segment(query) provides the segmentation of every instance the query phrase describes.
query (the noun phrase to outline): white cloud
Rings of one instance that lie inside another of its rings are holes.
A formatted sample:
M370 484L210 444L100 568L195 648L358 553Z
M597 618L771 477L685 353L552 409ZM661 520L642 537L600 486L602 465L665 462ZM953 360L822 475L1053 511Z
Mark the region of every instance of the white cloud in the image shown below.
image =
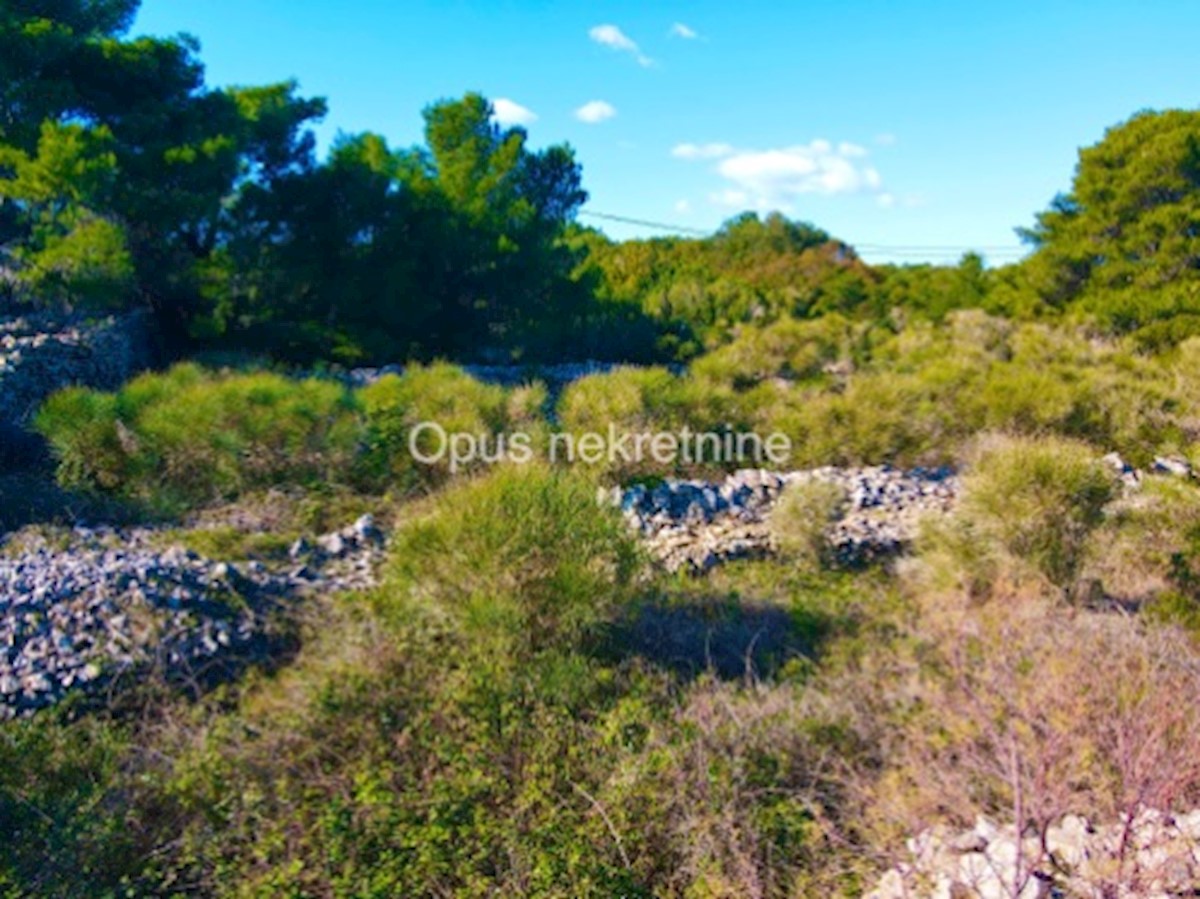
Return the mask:
M691 210L691 203L686 199L679 199L674 205L675 212L682 214L688 214Z
M669 35L673 37L677 37L689 40L697 39L699 35L695 30L683 23L677 22L670 27Z
M862 162L868 154L865 148L843 142L835 148L828 140L814 140L807 144L760 151L739 151L723 156L715 170L732 184L731 192L751 198L757 207L787 209L798 196L808 194L833 195L882 192L883 180L877 169Z
M897 137L891 133L882 133L875 136L874 141L876 144L882 147L887 147L894 146L897 142Z
M674 147L671 151L671 155L677 158L690 160L701 159L711 159L724 157L732 154L735 150L731 145L723 143L711 143L699 145L691 143L683 143Z
M608 24L593 27L589 32L591 39L596 42L620 50L630 52L638 52L638 45L622 32L620 28L614 25Z
M671 156L685 160L716 160L715 172L729 182L727 188L709 195L715 204L763 210L776 209L788 212L797 196L808 194L833 195L863 193L874 195L879 205L887 207L897 204L896 196L885 192L882 175L869 161L870 152L861 145L845 141L835 144L825 139L816 139L806 144L763 150L740 149L726 143L681 143L672 148Z
M580 121L591 124L599 123L617 116L617 110L610 104L602 100L592 100L575 110L575 117Z
M609 24L604 24L592 27L588 33L592 41L615 50L631 54L641 66L653 66L653 60L643 54L638 45L615 25Z
M534 112L518 103L506 98L497 98L493 103L493 119L502 126L527 125L537 120L538 116Z

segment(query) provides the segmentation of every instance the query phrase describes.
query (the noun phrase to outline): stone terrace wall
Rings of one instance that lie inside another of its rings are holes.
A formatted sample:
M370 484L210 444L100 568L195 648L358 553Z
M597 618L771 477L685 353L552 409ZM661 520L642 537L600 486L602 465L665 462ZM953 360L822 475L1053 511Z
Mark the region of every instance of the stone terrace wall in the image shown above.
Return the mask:
M80 385L104 389L114 389L152 364L153 356L148 316L141 312L89 322L76 318L40 314L6 315L0 309L0 466L18 463L35 454L39 442L29 434L27 427L42 402L53 392L70 385Z
M143 313L133 313L120 317L111 317L92 323L33 314L21 316L0 317L0 422L25 426L45 398L62 387L77 384L103 389L114 389L151 364L150 337L147 316Z

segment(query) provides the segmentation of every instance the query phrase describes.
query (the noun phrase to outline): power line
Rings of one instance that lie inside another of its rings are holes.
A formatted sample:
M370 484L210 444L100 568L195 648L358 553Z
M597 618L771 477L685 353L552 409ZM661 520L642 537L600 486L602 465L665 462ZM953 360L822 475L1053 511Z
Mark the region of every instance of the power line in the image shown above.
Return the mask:
M972 252L995 256L1020 256L1026 252L1026 248L1019 245L970 246L932 245L896 245L865 243L853 245L855 252L884 253L900 256L959 256ZM712 232L691 227L589 210L580 210L579 215L595 219L610 221L674 233L707 237L712 236Z
M578 213L587 217L641 226L666 231L691 234L703 237L711 236L711 232L689 227L668 224L606 213L583 210Z

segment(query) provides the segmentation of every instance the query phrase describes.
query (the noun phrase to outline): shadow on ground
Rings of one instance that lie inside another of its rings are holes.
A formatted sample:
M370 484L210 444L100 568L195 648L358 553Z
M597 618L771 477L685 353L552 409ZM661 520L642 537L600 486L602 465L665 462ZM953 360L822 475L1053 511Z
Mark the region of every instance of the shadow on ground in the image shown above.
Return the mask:
M70 526L100 522L113 525L133 523L138 519L131 510L112 501L63 489L56 484L48 469L38 467L0 468L0 538L9 532L31 524L41 524Z
M111 500L61 488L54 479L54 462L48 446L41 437L15 425L0 422L0 539L8 532L32 524L62 525L69 526L85 523L125 524L133 522L135 517L130 509Z
M688 679L709 672L723 679L770 677L791 660L815 657L823 639L830 633L835 623L807 614L802 620L777 604L750 601L729 595L716 593L685 598L663 598L648 601L615 626L606 645L614 656L639 655Z

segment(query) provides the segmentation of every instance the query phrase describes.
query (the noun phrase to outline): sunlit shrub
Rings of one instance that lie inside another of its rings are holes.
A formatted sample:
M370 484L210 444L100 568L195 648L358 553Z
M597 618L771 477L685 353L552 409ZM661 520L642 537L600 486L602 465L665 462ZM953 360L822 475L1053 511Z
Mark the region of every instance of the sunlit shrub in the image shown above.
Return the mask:
M735 408L730 390L686 375L677 375L663 368L619 368L607 373L588 376L569 385L560 398L557 409L558 421L562 431L577 441L583 434L596 434L608 440L610 433L618 439L624 434L679 433L684 426L691 431L720 434L749 429ZM644 451L640 460L605 456L597 467L619 480L652 474L667 475L689 470L695 471L716 460L708 459L688 466L681 458L663 464Z
M1040 439L993 437L982 442L964 480L959 516L977 540L991 541L1020 564L1028 567L1059 588L1066 589L1071 585L1083 561L1088 537L1103 521L1105 507L1115 494L1115 476L1086 445L1057 438Z
M387 375L359 391L357 397L363 411L367 433L368 456L363 464L375 477L407 487L443 482L451 473L451 459L443 435L467 435L495 452L498 445L495 436L509 424L509 400L504 389L475 380L458 367L443 363L428 366L412 365L401 375ZM414 429L423 423L436 424L442 430L424 429L414 434ZM414 437L418 453L423 462L414 457L412 451ZM478 467L484 460L478 459L463 468ZM519 414L526 415L530 411L517 408Z
M770 520L771 533L781 552L792 562L809 568L829 560L828 528L836 521L847 501L845 488L840 485L825 481L814 479L789 485L771 511Z
M733 342L702 357L693 363L692 370L697 376L742 389L772 378L803 381L819 378L827 369L848 355L852 329L849 322L837 315L830 315L814 321L803 321L787 318L762 328L746 328Z
M211 374L191 365L182 365L163 375L149 374L136 378L114 396L73 388L49 398L36 421L58 456L60 477L64 484L102 489L160 508L174 508L235 496L247 490L284 483L339 482L353 469L361 434L352 394L334 382L314 380L294 381L275 374Z
M597 505L595 483L579 473L537 465L502 467L479 479L459 485L438 499L431 513L407 524L397 533L381 599L385 610L414 610L453 622L453 628L487 639L500 639L509 648L572 645L609 617L628 596L639 555L616 509Z

